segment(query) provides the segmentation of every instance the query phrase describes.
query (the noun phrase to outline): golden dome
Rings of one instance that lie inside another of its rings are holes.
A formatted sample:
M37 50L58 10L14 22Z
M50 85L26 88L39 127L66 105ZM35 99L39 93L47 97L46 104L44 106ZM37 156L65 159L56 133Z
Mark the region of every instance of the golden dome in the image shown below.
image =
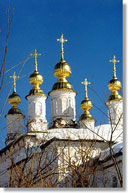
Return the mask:
M12 95L9 96L9 102L13 107L17 107L21 102L21 99L19 95L14 91L12 94Z
M34 87L30 90L29 95L26 96L27 99L27 96L34 95L45 95L44 92L40 87L40 86L43 82L43 77L36 69L33 74L30 75L30 84L34 85L32 86Z
M87 110L93 109L92 108L93 106L92 101L87 98L84 98L86 99L82 101L81 104L81 108L86 111Z
M118 80L116 76L116 63L118 63L121 61L117 60L116 61L116 56L114 56L112 60L109 61L113 63L114 63L114 68L113 73L114 71L114 75L112 79L111 81L110 79L108 86L108 87L110 91L111 89L112 93L109 98L108 101L118 101L122 100L122 98L119 94L118 91L121 90L122 86L122 85L121 81Z
M84 111L85 112L81 115L80 119L81 121L84 120L94 120L96 123L96 121L92 116L89 111L90 110L91 110L93 106L92 102L88 99L86 99L82 101L81 106L81 107Z
M5 117L9 114L12 114L10 115L15 114L20 114L24 117L25 117L24 113L23 115L21 111L17 106L21 103L21 99L19 95L14 91L12 94L13 95L10 95L8 99L9 99L9 104L13 105L12 106L12 107L8 112L8 113Z
M39 72L35 70L33 74L30 75L30 84L34 85L32 86L37 86L38 84L38 86L42 84L43 82L43 77L40 73L39 75Z
M71 73L72 74L70 65L64 60L64 48L63 46L64 42L68 42L66 41L68 40L64 39L63 34L62 34L60 39L57 39L57 41L61 42L61 59L59 63L57 63L54 69L54 73L55 77L59 78L58 82L56 82L53 86L52 91L49 92L49 94L54 91L57 90L65 90L72 91L76 93L77 94L76 90L75 92L74 90L72 84L68 82L66 78L70 77Z
M118 101L122 100L121 94L120 96L118 92L120 89L121 91L122 85L121 81L118 80L117 77L113 77L113 79L109 81L109 85L108 86L110 91L111 89L112 93L109 97L108 101Z
M30 95L28 95L24 98L28 99L26 98L31 95L45 95L46 96L43 91L40 87L40 86L43 82L43 76L38 72L37 67L38 66L37 63L37 56L41 56L41 54L38 54L36 48L34 54L30 54L30 56L34 56L35 58L35 69L34 73L30 75L30 81L29 79L31 85L32 83L33 87L30 91L29 94Z
M94 120L94 119L90 113L89 110L91 110L93 106L91 99L90 101L88 97L85 97L85 101L84 99L81 103L81 107L84 111L85 112L81 115L80 120Z
M21 112L19 108L17 107L21 102L21 98L16 92L16 81L19 77L20 76L16 76L16 72L14 72L13 76L10 76L10 78L13 78L13 86L14 90L12 94L9 96L8 101L9 99L9 104L13 105L11 106L13 107L9 110L7 115L10 114L20 114L24 117L25 117Z
M66 78L70 76L72 72L71 73L71 68L69 64L63 59L62 58L60 62L56 64L54 71L54 74L57 78L61 79L62 78Z
M117 78L113 78L113 79L109 81L109 90L115 91L113 90L117 91L115 90L120 90L122 87L121 80L120 82Z
M81 115L80 120L94 120L96 123L96 121L92 116L89 111L92 109L93 105L91 99L90 101L88 97L88 93L87 86L90 84L92 84L86 80L88 79L86 77L84 82L80 82L85 85L85 98L81 103L81 107L83 111L84 109L84 113Z

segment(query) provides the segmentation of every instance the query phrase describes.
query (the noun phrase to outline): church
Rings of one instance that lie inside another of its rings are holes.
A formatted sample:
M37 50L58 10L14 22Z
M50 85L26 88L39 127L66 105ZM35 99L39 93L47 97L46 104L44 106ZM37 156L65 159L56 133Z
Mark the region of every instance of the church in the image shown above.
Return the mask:
M9 96L8 100L11 107L5 116L7 120L7 129L6 146L0 150L0 187L20 187L24 188L45 187L94 187L123 187L122 156L123 158L123 99L119 92L122 87L121 81L117 79L116 65L119 61L114 54L114 57L109 62L114 63L113 76L109 83L108 87L111 92L111 94L106 102L106 105L108 109L108 124L104 124L96 126L96 117L94 117L90 111L93 107L93 102L89 98L88 86L90 83L86 76L82 83L85 88L85 92L83 88L83 101L81 101L81 106L83 113L78 121L76 121L76 98L77 93L74 89L72 84L68 80L72 73L71 66L64 60L64 43L67 42L62 33L61 38L56 40L61 43L61 60L55 65L54 72L54 76L58 79L57 81L47 95L40 87L43 82L43 77L38 70L37 57L41 55L36 50L30 55L35 57L35 67L30 77L29 81L32 86L32 88L29 93L26 93L26 99L28 102L28 113L27 132L23 134L23 121L26 115L24 115L18 106L21 102L21 98L18 94L18 89L16 86L16 82L19 77L15 73L9 78L13 78L13 93ZM46 116L46 101L49 96L51 99L51 112L52 122L48 123Z

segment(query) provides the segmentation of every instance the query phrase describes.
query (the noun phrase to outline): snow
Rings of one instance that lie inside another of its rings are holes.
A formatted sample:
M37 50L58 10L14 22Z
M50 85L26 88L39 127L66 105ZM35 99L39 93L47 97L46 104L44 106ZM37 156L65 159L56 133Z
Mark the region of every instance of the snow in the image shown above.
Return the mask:
M78 128L80 129L70 128L63 128L51 129L47 130L47 133L38 133L36 134L38 139L44 139L48 140L54 137L58 138L59 139L66 139L77 140L82 139L93 140L110 141L111 139L111 132L112 130L110 125L109 124L105 124L96 127L92 129ZM122 132L122 128L119 129L113 133L112 137L112 141L119 142L123 141L123 138L121 134Z
M116 154L120 152L124 153L123 152L123 142L119 143L118 143L112 146L113 153ZM110 156L110 148L105 149L107 150L101 151L100 158L99 160L102 161L108 157Z

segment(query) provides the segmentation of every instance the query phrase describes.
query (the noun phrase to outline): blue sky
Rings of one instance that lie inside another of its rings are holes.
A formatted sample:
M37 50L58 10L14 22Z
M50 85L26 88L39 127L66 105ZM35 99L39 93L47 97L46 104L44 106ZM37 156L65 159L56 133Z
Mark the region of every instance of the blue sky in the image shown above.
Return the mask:
M14 7L15 9L14 17L8 45L8 52L6 64L6 70L23 61L36 49L42 56L38 58L38 69L44 78L44 82L41 87L47 95L50 90L51 90L53 85L58 80L54 76L54 67L60 60L60 43L55 40L60 37L63 32L64 36L69 41L64 45L65 59L70 65L72 70L72 76L68 79L73 85L78 94L76 98L77 116L77 121L82 112L80 105L85 96L84 87L81 83L86 76L91 83L90 88L93 88L88 90L88 94L94 105L93 109L91 111L93 117L97 120L97 124L106 123L108 122L107 117L107 109L104 104L107 100L111 92L108 89L108 82L113 76L113 64L108 62L115 54L120 61L117 65L117 78L122 81L122 65L123 67L122 48L122 1L120 0L41 0L23 0L21 1L11 0L11 11ZM26 116L28 116L28 101L24 98L29 92L32 87L29 83L29 76L34 70L34 58L30 58L25 65L20 75L21 77L28 74L28 75L22 78L17 81L17 93L21 96L22 102L19 107ZM7 24L8 18L7 14L8 12L9 0L0 1L0 66L3 60L6 38ZM12 80L8 77L13 74L14 69L18 74L22 66L22 64L7 73L6 72L4 84L5 86L0 94L0 110L2 108L12 84L5 85ZM6 135L6 120L4 116L6 115L11 106L7 103L0 119L0 131L1 141L0 148L4 146L4 142ZM51 122L51 102L50 96L47 100L47 120ZM102 99L99 98L92 89L94 89ZM99 110L100 108L104 113Z

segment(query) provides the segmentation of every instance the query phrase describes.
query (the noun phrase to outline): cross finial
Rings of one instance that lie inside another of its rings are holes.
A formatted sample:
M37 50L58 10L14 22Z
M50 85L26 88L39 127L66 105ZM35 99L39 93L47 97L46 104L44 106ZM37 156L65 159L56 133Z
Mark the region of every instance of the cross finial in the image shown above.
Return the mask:
M56 40L61 42L61 56L63 60L64 58L64 42L67 42L69 40L65 39L64 40L63 34L63 32L60 39L58 39Z
M31 53L30 56L35 56L35 69L37 72L37 56L41 56L41 54L39 53L37 53L37 49L36 48L34 54Z
M116 60L116 56L114 55L113 59L108 61L114 63L114 78L116 78L116 63L119 63L120 61L121 60Z
M88 83L87 78L85 78L84 82L82 82L80 83L85 85L85 95L87 99L88 97L87 86L92 83L90 82L89 81Z
M10 78L13 78L13 82L14 92L16 92L16 80L19 79L19 76L16 76L16 72L14 72L13 76L10 76Z

